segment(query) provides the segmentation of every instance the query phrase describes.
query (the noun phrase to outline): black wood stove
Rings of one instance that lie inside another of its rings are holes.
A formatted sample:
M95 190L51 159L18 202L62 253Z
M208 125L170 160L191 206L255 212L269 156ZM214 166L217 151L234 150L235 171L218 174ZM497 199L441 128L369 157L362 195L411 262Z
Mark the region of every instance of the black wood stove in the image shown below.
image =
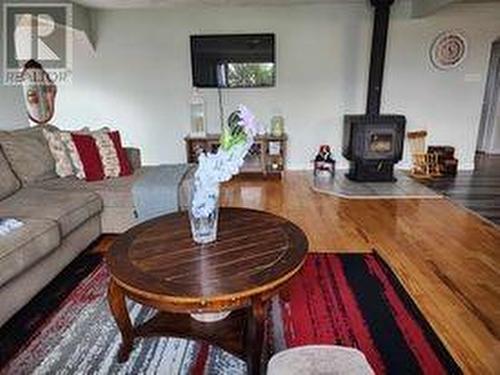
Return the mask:
M347 177L352 180L363 182L388 181L395 181L394 174L394 164L401 160L402 156L406 121L404 115L380 114L381 93L383 78L386 46L390 12L390 7L395 0L370 0L375 9L369 77L366 114L360 115L344 115L343 154L350 162L350 168Z

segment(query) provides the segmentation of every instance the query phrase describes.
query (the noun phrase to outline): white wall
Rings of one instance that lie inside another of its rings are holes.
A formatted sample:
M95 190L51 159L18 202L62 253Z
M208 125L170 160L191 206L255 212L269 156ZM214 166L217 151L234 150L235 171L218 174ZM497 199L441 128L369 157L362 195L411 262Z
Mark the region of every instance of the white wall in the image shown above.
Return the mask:
M407 116L408 130L424 128L429 131L428 143L439 144L447 144L456 146L461 168L469 169L473 168L475 150L479 126L491 45L494 40L500 36L500 4L464 4L449 7L430 17L410 20L399 17L394 19L391 27L386 69L386 78L383 93L383 110L402 112ZM468 41L468 57L459 68L448 71L441 71L433 67L428 57L430 47L436 35L442 31L452 29L461 31ZM407 147L405 161L410 160Z
M343 114L364 112L372 20L370 10L362 4L334 4L328 5L281 7L220 7L141 10L100 11L97 18L98 32L97 50L95 56L83 42L78 42L75 54L73 86L60 87L55 123L62 127L72 128L109 123L121 130L127 143L142 146L146 162L184 162L183 136L189 131L189 100L191 92L189 35L195 33L274 32L277 38L277 87L268 89L242 89L226 91L224 95L227 111L239 103L247 104L266 125L273 114L283 113L290 138L289 168L306 168L320 144L328 143L334 146L336 159L341 160L340 152ZM383 100L383 112L401 112L408 118L408 129L428 128L431 142L457 146L461 167L472 167L490 44L500 33L500 4L453 6L427 18L409 19L409 3L401 3L395 11L390 30ZM469 42L469 56L463 65L454 71L442 72L433 68L428 58L430 44L439 32L452 28L462 29ZM203 90L207 101L211 130L218 130L215 90Z
M0 130L8 130L28 126L28 118L24 111L24 103L22 95L22 90L18 87L1 87L0 90Z
M15 86L4 86L0 82L0 130L8 130L28 126L29 121L25 112L23 93L21 87ZM0 65L3 60L3 48L0 48ZM0 74L3 74L3 68L0 68Z

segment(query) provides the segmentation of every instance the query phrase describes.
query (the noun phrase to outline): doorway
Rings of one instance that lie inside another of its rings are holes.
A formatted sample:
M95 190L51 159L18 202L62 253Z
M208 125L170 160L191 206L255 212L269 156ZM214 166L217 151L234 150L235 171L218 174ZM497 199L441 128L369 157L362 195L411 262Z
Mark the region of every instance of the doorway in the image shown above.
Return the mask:
M500 38L492 44L487 80L486 84L481 117L476 149L480 154L493 155L500 155Z

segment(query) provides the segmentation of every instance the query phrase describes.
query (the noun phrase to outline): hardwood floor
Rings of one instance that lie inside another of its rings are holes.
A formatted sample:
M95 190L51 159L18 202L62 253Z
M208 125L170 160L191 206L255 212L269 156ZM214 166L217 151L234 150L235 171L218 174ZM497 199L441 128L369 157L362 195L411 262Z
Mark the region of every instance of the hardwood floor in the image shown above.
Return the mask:
M446 199L418 200L345 200L313 192L308 185L307 172L288 172L282 181L236 180L229 183L223 188L221 204L262 209L285 217L293 221L305 231L310 241L310 248L317 251L347 252L366 251L375 248L391 266L450 351L466 373L489 374L500 373L500 229Z
M363 252L375 249L389 264L465 373L484 374L500 374L500 227L479 217L448 199L347 200L315 192L310 188L308 172L287 172L282 180L236 179L226 184L222 190L222 205L262 209L285 217L299 225L308 236L311 251L352 252ZM62 300L62 293L52 292L48 303L41 304L35 299L32 303L39 317L45 311L50 311ZM93 251L99 253L106 252L116 236L103 236ZM74 281L78 273L68 267L68 273L61 274L61 284ZM12 340L20 343L31 334L31 330L12 335ZM486 164L492 175L500 176L499 164ZM18 314L19 326L34 326L26 321L28 315ZM475 175L485 176L485 169L480 169ZM480 183L470 180L472 189ZM470 196L477 197L479 190ZM4 351L5 356L13 351Z
M445 195L454 201L474 211L500 226L500 155L491 155L479 154L476 158L476 170L472 171L460 171L455 178L442 178L426 181L424 181L426 185L436 191Z

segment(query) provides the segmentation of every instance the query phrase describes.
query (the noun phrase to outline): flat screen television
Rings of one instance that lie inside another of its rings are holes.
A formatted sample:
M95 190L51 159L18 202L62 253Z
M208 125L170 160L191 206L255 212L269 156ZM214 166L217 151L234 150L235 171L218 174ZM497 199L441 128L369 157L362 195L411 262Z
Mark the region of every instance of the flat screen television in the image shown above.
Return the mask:
M190 37L193 86L204 88L232 88L255 87L269 87L274 86L276 73L275 65L275 34L243 34L221 35L194 35Z

